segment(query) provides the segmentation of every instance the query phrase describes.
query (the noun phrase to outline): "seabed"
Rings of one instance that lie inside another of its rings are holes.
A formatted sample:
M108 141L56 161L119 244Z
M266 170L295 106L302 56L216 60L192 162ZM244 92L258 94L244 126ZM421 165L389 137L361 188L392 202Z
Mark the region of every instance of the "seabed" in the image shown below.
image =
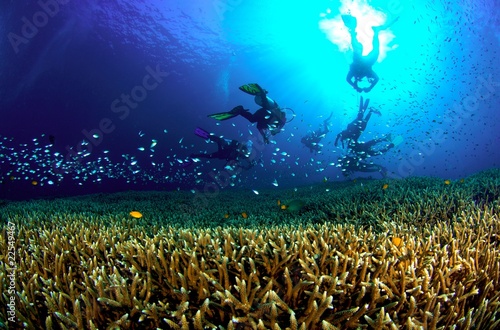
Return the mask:
M398 180L360 180L342 183L328 183L288 190L250 191L222 191L210 194L182 192L133 192L20 202L0 201L0 219L4 225L0 239L0 286L0 328L55 329L421 329L497 329L500 324L500 221L500 170L494 169L455 181L432 178L409 178ZM10 319L9 299L15 299L15 320ZM15 252L15 266L8 263L9 252ZM143 217L133 218L130 211L139 211Z

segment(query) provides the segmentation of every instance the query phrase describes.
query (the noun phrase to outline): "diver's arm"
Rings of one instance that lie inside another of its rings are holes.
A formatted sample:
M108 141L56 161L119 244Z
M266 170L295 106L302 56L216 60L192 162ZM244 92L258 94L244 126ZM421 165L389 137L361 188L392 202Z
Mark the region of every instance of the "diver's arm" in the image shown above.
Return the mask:
M357 80L355 78L354 73L353 75L352 70L349 70L349 71L346 77L346 81L357 91L359 92L362 90L358 87Z
M338 134L334 143L334 146L337 147L338 145L338 140L341 139L342 136L342 132ZM343 144L343 139L342 142Z
M374 72L372 74L372 80L370 82L370 86L366 88L364 88L364 92L368 93L369 92L373 89L374 86L378 83L379 79L378 75Z

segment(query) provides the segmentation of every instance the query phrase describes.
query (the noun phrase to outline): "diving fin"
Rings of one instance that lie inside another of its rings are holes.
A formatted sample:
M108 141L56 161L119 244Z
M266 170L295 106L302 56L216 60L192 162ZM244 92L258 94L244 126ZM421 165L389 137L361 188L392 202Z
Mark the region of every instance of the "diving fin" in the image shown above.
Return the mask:
M400 135L397 136L397 137L392 140L392 143L396 146L400 145L404 140L404 138Z
M228 112L215 113L215 114L208 115L208 117L221 121L227 120L237 116L246 110L243 108L244 107L240 105L235 107L230 111Z
M343 19L344 24L348 29L353 31L356 29L357 25L357 21L356 17L352 16L348 14L343 14L345 15L341 15L342 21Z
M208 117L221 121L227 120L237 116L239 115L237 113L227 112L220 112L222 113L217 113L209 115L208 116Z
M331 112L328 118L323 121L325 122L329 122L333 115L333 112Z
M250 83L250 84L243 85L239 87L240 90L248 94L253 95L257 95L262 93L265 92L258 84L254 83Z
M205 139L209 139L210 137L210 133L206 131L199 127L196 127L194 134L198 136Z

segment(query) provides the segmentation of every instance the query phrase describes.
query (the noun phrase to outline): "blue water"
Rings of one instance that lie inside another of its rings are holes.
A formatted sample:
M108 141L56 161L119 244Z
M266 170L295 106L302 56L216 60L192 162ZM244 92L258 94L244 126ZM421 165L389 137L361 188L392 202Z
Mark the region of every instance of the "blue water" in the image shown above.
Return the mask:
M369 160L388 169L387 177L396 179L411 176L431 176L457 180L482 170L500 166L499 106L500 102L500 6L497 0L451 1L309 1L220 0L212 1L68 1L33 1L3 1L0 10L0 114L0 198L23 199L127 190L185 190L202 191L215 182L219 189L259 189L301 186L325 181L350 180L358 176L382 177L380 173L355 173L351 176L344 176L337 161L347 150L333 145L336 135L355 118L360 95L344 81L352 58L348 34L339 16L349 11L358 18L358 33L367 53L370 49L371 27L399 17L399 21L381 34L381 54L373 69L382 78L370 93L362 93L382 115L372 117L359 140L366 141L389 134L401 143L382 155ZM294 109L287 112L289 123L263 148L256 150L259 163L248 171L231 172L222 160L201 160L190 166L184 166L192 153L217 150L215 144L208 144L192 133L198 126L219 136L243 141L260 136L256 127L240 116L221 123L206 116L212 113L227 111L240 104L254 112L259 108L251 96L240 91L238 86L254 82L260 84L280 106ZM311 153L300 141L308 132L318 129L332 111L330 131L323 139L321 153Z

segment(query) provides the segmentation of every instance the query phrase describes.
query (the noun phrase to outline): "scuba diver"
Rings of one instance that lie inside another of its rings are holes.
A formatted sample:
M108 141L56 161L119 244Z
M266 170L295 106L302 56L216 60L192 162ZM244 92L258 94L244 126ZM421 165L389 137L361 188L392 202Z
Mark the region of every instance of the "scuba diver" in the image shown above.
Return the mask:
M250 113L249 110L240 105L236 106L230 111L209 115L209 117L219 120L226 120L240 115L252 123L257 123L257 128L264 139L265 143L269 143L270 142L269 138L279 133L282 129L286 122L286 112L279 108L277 103L266 95L268 92L255 83L252 83L239 87L240 90L248 94L255 96L255 103L261 107L261 108L254 113Z
M357 156L361 160L371 157L381 155L385 153L395 146L395 145L392 141L391 135L390 134L385 137L375 139L365 142L359 142L354 140L350 140L348 147L353 154ZM374 149L375 146L381 142L390 142L382 148Z
M196 135L208 141L217 143L218 149L212 153L203 153L191 154L189 158L205 158L226 160L226 165L234 166L236 165L244 169L249 169L255 165L256 161L251 156L253 143L250 139L247 143L242 143L236 140L226 139L213 135L206 131L198 127L194 130ZM187 162L186 165L192 164L192 162Z
M346 177L350 176L355 172L380 172L384 178L387 176L387 168L380 165L369 162L364 161L360 159L354 155L346 155L338 159L339 165L337 165L341 168L342 174Z
M348 146L349 150L348 154L339 159L339 165L341 168L344 176L349 176L354 172L380 172L384 178L387 174L387 169L383 166L366 161L367 158L384 154L396 145L402 142L402 137L398 136L393 142L391 134L390 134L385 137L375 139L365 142L360 142L352 140L350 141ZM376 149L373 147L382 142L390 142L382 148Z
M329 126L331 117L333 116L333 111L328 118L323 121L323 129L322 131L321 127L316 131L311 132L302 138L301 141L305 146L309 148L311 153L315 151L320 154L322 146L319 142L324 138L329 131Z
M372 67L378 59L380 52L379 32L388 28L400 18L398 17L386 24L372 27L374 33L372 42L373 50L367 55L363 57L363 45L358 41L356 32L357 22L356 17L349 15L341 15L342 19L350 34L351 38L351 43L353 51L353 61L346 77L347 82L359 93L363 92L367 93L371 91L376 84L378 83L379 79L378 75L373 71ZM359 87L358 83L362 81L366 77L370 86L363 88Z
M380 111L371 108L365 118L364 115L368 107L370 101L368 98L364 103L361 95L357 116L355 120L348 124L347 128L338 134L334 143L335 146L337 146L340 139L343 148L344 146L345 148L344 141L348 142L353 141L357 142L362 132L365 130L372 113L376 113L380 116L381 115Z

